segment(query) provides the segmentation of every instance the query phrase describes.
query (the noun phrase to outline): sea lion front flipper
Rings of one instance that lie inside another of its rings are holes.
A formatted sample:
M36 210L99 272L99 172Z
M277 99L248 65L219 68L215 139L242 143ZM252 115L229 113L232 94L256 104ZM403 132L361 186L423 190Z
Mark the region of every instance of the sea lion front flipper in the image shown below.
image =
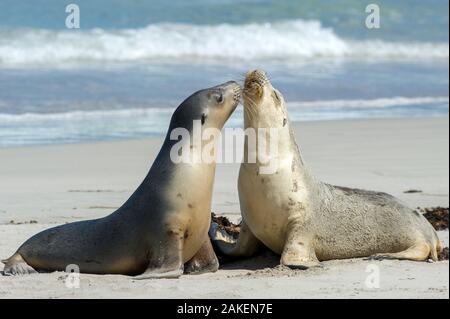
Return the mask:
M288 230L286 241L283 250L281 258L281 264L290 268L295 269L306 269L314 267L321 267L321 265L315 254L314 248L313 248L307 232L306 232L297 225L291 225Z
M221 254L228 257L250 257L256 253L263 245L256 237L251 231L247 225L243 219L241 224L241 228L238 239L234 242L230 242L219 239L220 238L211 228L209 234L211 238L213 245L218 251Z
M183 256L182 258L183 250L183 237L180 237L178 233L168 231L164 239L159 242L152 245L148 254L149 256L149 262L146 270L143 274L133 277L133 279L141 280L145 279L176 278L180 277L184 271Z
M212 246L209 236L205 241L205 242L200 249L192 259L185 264L184 269L185 274L201 274L209 272L216 272L219 267L219 263L215 253Z

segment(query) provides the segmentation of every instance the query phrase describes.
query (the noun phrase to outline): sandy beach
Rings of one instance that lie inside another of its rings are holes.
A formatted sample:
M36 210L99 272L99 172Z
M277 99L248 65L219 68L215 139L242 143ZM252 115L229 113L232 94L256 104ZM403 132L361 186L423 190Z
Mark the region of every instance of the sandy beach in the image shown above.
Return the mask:
M216 273L193 276L183 276L179 279L137 281L125 276L112 276L80 275L80 289L68 289L65 284L65 274L61 272L20 277L0 277L0 298L267 298L449 298L449 261L433 263L388 260L372 261L357 259L324 262L324 269L293 271L276 268L279 257L268 253L253 259L225 265ZM0 149L0 258L12 255L22 242L39 231L63 223L106 216L120 206L131 194L145 176L159 150L162 142L161 138L82 144ZM449 206L449 118L419 119L322 121L294 123L295 133L304 158L316 176L324 181L338 185L383 191L398 197L412 207ZM212 211L236 221L240 216L237 188L237 177L239 168L237 164L218 164L216 176ZM380 288L369 288L365 284L371 265L376 265L380 272ZM448 230L438 232L446 247L449 245ZM422 192L404 193L413 189Z

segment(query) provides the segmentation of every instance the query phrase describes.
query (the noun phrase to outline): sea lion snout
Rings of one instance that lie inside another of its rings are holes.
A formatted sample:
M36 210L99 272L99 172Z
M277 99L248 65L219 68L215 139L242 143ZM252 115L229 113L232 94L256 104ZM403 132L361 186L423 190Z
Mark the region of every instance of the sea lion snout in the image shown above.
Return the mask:
M263 98L264 94L264 91L266 87L270 82L267 75L264 71L260 70L255 70L247 73L244 85L244 99L250 100L253 102L258 102L258 100Z
M237 107L241 98L241 86L236 82L230 81L225 83L201 90L194 93L190 96L177 108L172 116L171 124L169 130L172 131L177 128L185 128L191 131L194 121L201 121L202 126L209 127L213 127L221 129L225 123Z
M225 123L231 115L235 110L239 104L241 99L241 87L237 82L233 81L227 82L206 90L209 97L209 103L207 103L209 110L207 116L208 120L214 118L213 122L211 126L221 129Z
M246 89L252 87L255 83L261 86L264 86L270 82L267 75L265 71L261 70L254 70L247 73L244 86Z
M241 87L237 82L233 81L229 81L216 87L215 88L219 90L222 95L223 100L224 99L231 99L236 103L234 104L236 107L239 103L241 98Z

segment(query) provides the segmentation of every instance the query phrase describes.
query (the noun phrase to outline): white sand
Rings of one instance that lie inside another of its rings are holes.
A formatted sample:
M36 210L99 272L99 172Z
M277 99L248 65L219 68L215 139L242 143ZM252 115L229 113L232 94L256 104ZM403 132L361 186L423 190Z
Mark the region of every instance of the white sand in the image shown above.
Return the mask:
M137 281L125 276L109 276L81 275L80 289L67 289L64 283L65 273L42 274L22 277L0 277L0 298L29 297L69 298L73 297L126 298L310 298L449 298L449 262L421 263L405 261L386 261L376 262L359 259L325 262L324 269L303 271L280 270L275 268L279 258L269 253L254 259L226 265L216 273L197 276L184 276L180 279ZM9 257L23 241L40 230L62 223L99 217L110 213L124 202L143 179L159 149L162 137L142 140L89 144L21 148L0 150L0 257ZM449 160L449 131L448 118L433 119L333 121L295 124L295 131L304 157L316 176L325 181L339 185L385 191L400 198L412 207L448 206ZM239 164L220 164L217 171L213 210L234 220L239 219L239 207L236 187ZM380 271L380 287L371 289L365 286L368 265L377 265ZM438 233L448 247L448 231ZM423 193L403 194L408 189L420 189ZM37 222L37 224L9 225L11 219L16 223Z

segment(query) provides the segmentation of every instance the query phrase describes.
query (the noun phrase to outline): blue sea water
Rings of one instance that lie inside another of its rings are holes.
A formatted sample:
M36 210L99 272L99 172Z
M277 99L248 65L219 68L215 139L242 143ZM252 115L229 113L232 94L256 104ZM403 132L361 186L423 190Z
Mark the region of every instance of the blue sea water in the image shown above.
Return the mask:
M323 120L357 118L429 117L448 116L449 96L449 67L448 0L377 1L381 16L381 29L369 29L365 26L367 2L359 0L315 1L271 0L175 0L169 1L121 0L71 0L0 0L0 147L77 142L141 137L165 133L173 109L192 92L230 80L242 81L246 71L255 68L265 69L276 87L285 95L292 120ZM80 7L80 29L67 29L65 8L72 2ZM238 108L228 125L242 126L242 109Z

